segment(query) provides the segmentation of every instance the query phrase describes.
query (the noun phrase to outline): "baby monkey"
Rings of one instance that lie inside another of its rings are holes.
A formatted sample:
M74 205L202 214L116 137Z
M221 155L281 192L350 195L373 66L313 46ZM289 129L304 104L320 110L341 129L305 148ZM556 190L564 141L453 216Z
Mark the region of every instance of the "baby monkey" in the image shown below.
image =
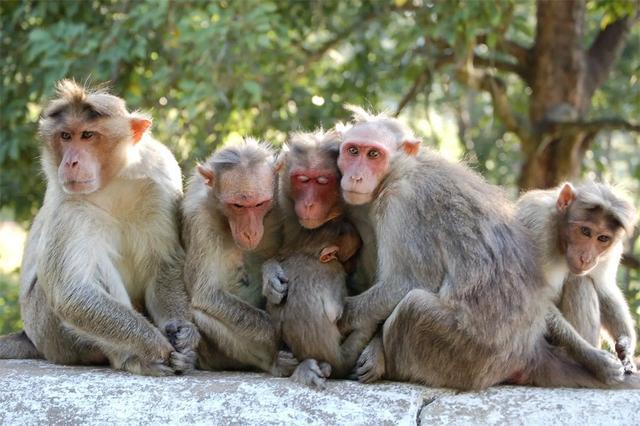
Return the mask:
M345 298L347 294L346 279L346 271L348 264L361 245L360 237L354 227L344 220L337 219L311 231L300 227L291 240L286 242L280 256L280 265L284 274L288 280L288 292L285 300L279 305L268 303L267 308L273 319L276 331L298 360L303 360L291 376L294 381L305 384L322 388L328 377L343 378L351 371L357 357L346 355L355 352L342 346L342 336L337 326L337 321L341 317Z
M616 283L616 274L622 253L624 237L632 233L636 218L636 212L633 206L614 191L613 187L600 183L589 182L574 187L568 182L555 189L530 191L522 196L518 203L518 217L532 232L538 247L541 264L548 284L553 292L554 300L567 320L590 345L599 346L600 327L604 327L615 342L615 350L627 374L636 371L633 359L636 343L636 336L631 315L622 293Z

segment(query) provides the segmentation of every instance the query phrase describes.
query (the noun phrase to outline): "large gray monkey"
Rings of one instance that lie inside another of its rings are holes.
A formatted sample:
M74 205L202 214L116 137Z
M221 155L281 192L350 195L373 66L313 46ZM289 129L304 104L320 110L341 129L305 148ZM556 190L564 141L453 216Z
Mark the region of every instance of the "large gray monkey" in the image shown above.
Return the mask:
M66 79L57 85L57 97L45 109L39 125L42 141L42 165L47 181L47 189L43 205L35 219L26 244L22 266L20 299L25 331L0 339L0 358L18 358L41 357L60 364L98 364L110 362L113 367L140 374L163 375L186 371L193 367L199 334L192 323L181 273L183 255L178 234L178 205L182 196L181 172L172 154L146 131L152 122L145 116L128 112L123 100L106 92L87 90ZM157 328L142 313L147 313Z
M381 377L422 382L434 386L476 389L507 381L545 386L636 387L640 385L638 377L624 377L620 363L610 353L587 347L580 364L546 341L547 319L556 326L551 331L577 334L555 310L537 262L533 243L523 225L518 222L513 208L498 188L488 184L466 167L449 162L432 152L420 152L420 142L396 120L382 115L374 116L354 107L355 123L344 132L338 161L343 197L348 204L360 206L361 217L353 223L367 223L374 228L377 241L377 277L373 286L362 294L348 299L341 320L341 328L361 336L362 346L370 339L378 323L384 322L382 333L371 342L359 360L358 375L365 381Z

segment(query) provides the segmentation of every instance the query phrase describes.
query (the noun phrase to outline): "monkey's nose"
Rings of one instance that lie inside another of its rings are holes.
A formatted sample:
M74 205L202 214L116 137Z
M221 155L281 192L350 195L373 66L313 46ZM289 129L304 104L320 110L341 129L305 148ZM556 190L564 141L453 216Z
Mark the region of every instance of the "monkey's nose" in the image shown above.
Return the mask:
M362 176L358 176L352 175L351 178L351 180L356 181L354 182L359 183L363 180Z
M78 161L76 160L72 161L67 161L66 163L66 167L70 168L74 168L78 165Z

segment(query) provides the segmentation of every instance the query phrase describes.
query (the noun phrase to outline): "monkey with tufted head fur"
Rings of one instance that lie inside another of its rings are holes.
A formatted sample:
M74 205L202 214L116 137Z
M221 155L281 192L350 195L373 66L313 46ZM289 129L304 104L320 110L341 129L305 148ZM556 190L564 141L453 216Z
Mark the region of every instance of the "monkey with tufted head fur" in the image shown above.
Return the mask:
M285 147L279 161L282 165L280 172L279 197L284 224L284 243L278 257L265 263L263 267L263 292L269 301L267 308L271 314L279 336L301 362L292 375L292 380L321 388L329 377L345 378L355 363L358 353L349 349L350 341L344 343L337 325L347 293L345 263L351 260L361 245L356 229L343 218L343 207L339 194L339 174L336 163L339 144L338 133L319 131L294 133Z
M479 176L463 165L451 163L435 153L421 149L419 140L397 120L382 115L374 115L354 106L354 123L343 131L338 166L342 174L341 189L349 210L353 204L364 208L355 224L368 222L375 229L377 270L375 283L362 294L348 298L339 324L344 332L356 333L364 346L374 333L378 324L384 322L382 330L365 349L358 361L357 374L363 382L381 378L418 381L433 386L477 389L506 381L544 386L605 387L640 387L638 377L623 379L618 362L606 352L591 348L587 350L592 371L546 341L547 319L551 315L560 330L562 317L557 320L536 256L535 248L527 230L516 218L515 210L499 188L488 184Z
M281 242L281 222L274 197L276 192L276 166L273 152L267 144L248 138L241 145L226 147L215 152L202 164L197 167L188 185L183 205L183 238L186 250L184 277L190 297L195 321L204 336L198 351L199 368L215 370L228 369L259 369L280 376L289 376L298 363L289 352L278 351L279 345L270 316L264 309L265 301L261 294L261 268L263 263L277 253Z
M637 216L634 207L610 186L602 183L586 182L576 186L566 183L552 189L530 191L522 195L518 203L518 217L531 231L537 244L540 259L547 283L553 291L553 299L567 319L587 342L594 346L600 346L600 329L602 325L614 340L616 352L626 372L630 373L637 370L633 360L636 344L636 336L631 315L621 291L616 284L616 273L623 250L624 237L632 233ZM559 343L567 343L560 339Z
M182 195L181 171L171 152L148 133L152 121L144 115L128 112L123 100L104 91L88 90L67 79L57 85L57 97L45 108L38 128L42 139L42 166L48 183L43 205L35 219L26 244L21 273L21 308L25 329L24 333L0 340L0 356L24 357L36 354L56 363L69 364L92 364L110 362L113 367L140 374L162 375L185 371L193 367L199 334L190 320L187 297L181 277L182 257L178 231L178 205ZM16 354L16 342L26 351Z

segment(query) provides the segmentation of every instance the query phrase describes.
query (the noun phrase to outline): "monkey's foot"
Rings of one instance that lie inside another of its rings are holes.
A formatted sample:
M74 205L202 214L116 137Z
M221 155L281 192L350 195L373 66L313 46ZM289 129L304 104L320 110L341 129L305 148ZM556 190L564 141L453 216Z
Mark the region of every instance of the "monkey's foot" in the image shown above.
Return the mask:
M624 368L622 364L615 355L607 351L598 349L593 349L587 356L583 363L599 380L605 383L610 384L618 383L624 380Z
M149 376L169 376L175 374L173 369L169 366L161 362L148 362L142 361L138 356L129 356L120 366L114 365L114 368L121 369L135 374Z
M360 356L356 364L355 375L360 382L365 383L371 383L381 379L385 373L385 362L384 353L381 340L378 338L374 338L365 349Z
M164 328L164 332L172 346L179 352L186 353L190 351L194 351L198 346L200 339L200 334L194 324L188 321L175 319L168 321Z
M197 359L197 355L196 351L192 350L188 350L183 352L172 352L170 358L170 365L173 370L176 374L182 374L194 370Z
M271 369L271 375L278 377L287 377L291 376L294 371L298 366L299 362L291 352L282 350L278 352L277 356Z
M324 389L326 385L326 381L329 377L331 373L331 366L325 362L318 363L315 359L307 359L300 363L291 376L292 380L298 383L313 387L316 387L320 389Z
M269 260L263 264L262 270L263 290L262 289L263 294L269 303L276 305L280 304L288 293L288 279L279 263L273 260Z

